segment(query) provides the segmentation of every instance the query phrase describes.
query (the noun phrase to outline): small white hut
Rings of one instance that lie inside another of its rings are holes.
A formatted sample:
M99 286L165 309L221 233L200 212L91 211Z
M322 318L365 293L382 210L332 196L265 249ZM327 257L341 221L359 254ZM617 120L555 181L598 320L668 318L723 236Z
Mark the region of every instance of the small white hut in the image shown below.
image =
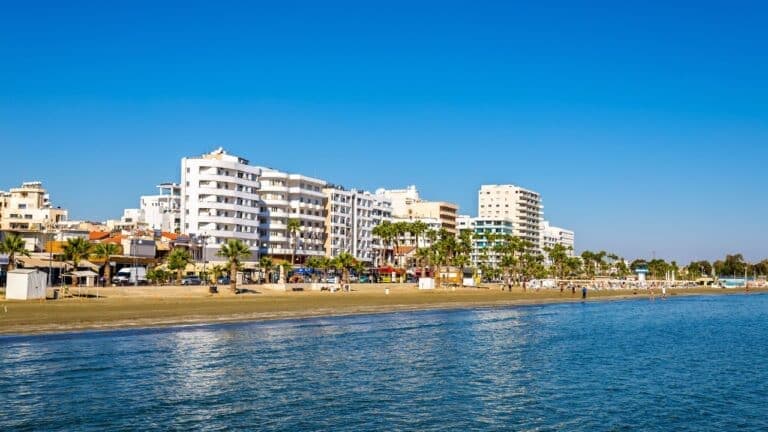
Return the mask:
M7 300L19 300L42 299L46 299L47 274L41 271L34 269L16 269L7 272L6 297Z

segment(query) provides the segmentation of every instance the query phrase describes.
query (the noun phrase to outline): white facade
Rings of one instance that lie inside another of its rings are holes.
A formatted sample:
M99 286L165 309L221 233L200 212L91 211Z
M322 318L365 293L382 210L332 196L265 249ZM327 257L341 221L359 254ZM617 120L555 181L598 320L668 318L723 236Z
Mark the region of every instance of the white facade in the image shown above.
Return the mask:
M140 208L143 214L143 220L149 228L169 232L181 232L181 187L173 183L165 183L157 186L159 191L157 195L140 196Z
M392 212L392 200L377 192L373 197L373 204L371 212L371 219L372 229L386 221L391 222L393 217ZM372 236L371 244L373 257L373 262L374 266L379 266L384 265L387 261L387 255L391 253L390 245L385 245L383 241L377 236Z
M541 227L543 208L540 194L508 183L507 185L481 185L478 196L478 217L483 219L494 218L504 218L509 219L513 222L514 228L513 235L535 244L534 249L540 249Z
M482 264L497 268L500 264L500 255L493 249L498 245L504 244L507 236L514 236L514 221L510 218L473 218L466 216L460 216L459 221L460 231L468 231L472 233L472 248L470 259L474 266L478 266ZM487 234L491 234L492 243L487 236Z
M569 249L569 256L574 256L575 244L575 236L574 231L558 227L552 226L546 221L542 221L541 244L542 250L553 247L556 244L560 244Z
M261 185L259 179L262 172L261 168L251 166L247 160L227 153L222 148L199 157L183 158L181 162L181 214L180 223L182 232L205 238L206 248L205 257L210 260L223 243L230 239L238 239L248 245L252 252L252 259L257 258L260 244L259 230L261 213L261 206L259 192Z
M344 252L352 254L356 259L365 263L372 264L377 255L377 245L372 232L373 228L383 221L391 218L388 199L383 201L381 197L366 191L352 190L345 190L339 187L327 187L325 191L327 201L326 236L325 248L327 257L335 257ZM382 206L387 208L386 217L382 218Z
M403 189L378 189L376 192L377 195L389 200L391 204L391 209L392 216L399 217L409 217L409 209L412 204L420 201L419 192L414 184Z
M262 245L260 253L275 256L290 257L295 250L297 261L303 262L308 256L322 256L326 253L324 249L325 227L325 196L323 189L326 185L325 181L296 174L290 174L269 168L262 168L260 196L262 200L259 223L259 232ZM295 244L288 231L288 219L298 219L300 224Z

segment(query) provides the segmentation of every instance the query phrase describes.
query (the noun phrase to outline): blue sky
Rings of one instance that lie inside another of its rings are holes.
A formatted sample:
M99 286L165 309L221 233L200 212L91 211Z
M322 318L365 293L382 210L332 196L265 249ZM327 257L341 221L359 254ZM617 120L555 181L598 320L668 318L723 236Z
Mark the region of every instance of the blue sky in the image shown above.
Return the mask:
M256 163L360 188L418 186L425 198L456 201L465 213L476 214L476 191L482 183L515 183L543 193L546 219L577 232L577 249L607 249L631 258L655 255L685 261L742 252L752 259L768 257L765 217L768 149L768 73L766 7L759 2L582 2L438 2L167 2L27 2L0 6L0 190L27 180L44 180L55 202L70 209L72 218L101 219L119 216L123 208L138 206L138 195L153 193L158 182L178 179L179 159L221 146Z

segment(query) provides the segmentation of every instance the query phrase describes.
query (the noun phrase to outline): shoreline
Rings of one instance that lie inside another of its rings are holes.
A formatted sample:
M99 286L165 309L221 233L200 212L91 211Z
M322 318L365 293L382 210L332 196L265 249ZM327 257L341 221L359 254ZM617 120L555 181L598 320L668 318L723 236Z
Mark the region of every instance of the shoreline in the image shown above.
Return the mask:
M497 290L459 289L455 291L442 290L423 292L410 288L400 288L388 296L373 289L362 289L347 293L263 293L248 295L216 297L208 296L174 297L170 296L85 299L70 299L53 302L28 301L24 302L0 301L0 338L91 332L201 326L224 324L383 314L388 313L545 305L583 302L580 293L574 295L552 291L525 293L519 291L510 293ZM650 300L647 292L604 291L589 293L585 302L635 300ZM668 297L711 296L745 294L743 290L725 290L719 289L671 289ZM768 289L755 289L749 293L765 293Z

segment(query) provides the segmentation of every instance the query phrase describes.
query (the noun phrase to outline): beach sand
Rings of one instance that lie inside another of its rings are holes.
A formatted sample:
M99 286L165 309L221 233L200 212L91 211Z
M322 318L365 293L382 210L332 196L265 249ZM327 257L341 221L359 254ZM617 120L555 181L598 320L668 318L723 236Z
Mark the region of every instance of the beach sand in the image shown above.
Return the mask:
M80 296L58 300L0 301L0 334L55 333L82 330L101 330L261 320L265 320L417 310L480 307L498 307L518 305L581 301L581 295L549 290L523 292L519 287L510 292L501 291L500 287L442 289L421 291L411 284L352 284L352 292L285 292L271 291L259 286L246 286L247 293L235 295L226 287L220 287L220 294L210 295L206 287L144 287L102 288L98 291L94 288L80 290ZM590 291L588 301L633 298L647 298L648 294L642 291L635 295L630 291ZM743 294L743 290L727 290L711 288L671 289L669 295L722 294ZM385 295L385 288L390 288L390 293ZM76 287L72 293L78 294Z

